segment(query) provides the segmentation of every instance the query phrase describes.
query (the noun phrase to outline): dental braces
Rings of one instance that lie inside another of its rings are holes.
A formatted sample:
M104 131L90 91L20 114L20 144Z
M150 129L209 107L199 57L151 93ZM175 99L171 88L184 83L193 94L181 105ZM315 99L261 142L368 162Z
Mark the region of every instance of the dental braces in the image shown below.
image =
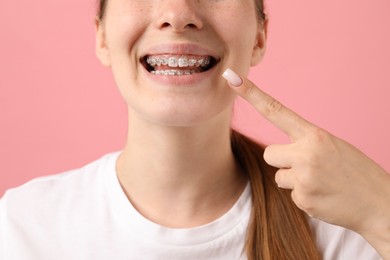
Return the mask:
M166 65L170 67L198 67L200 66L205 67L209 65L210 63L210 57L203 58L199 59L190 58L183 56L179 57L148 57L146 60L147 63L152 66L157 66Z
M151 71L152 74L158 75L175 76L190 75L196 73L196 71L194 70L154 70L156 71Z

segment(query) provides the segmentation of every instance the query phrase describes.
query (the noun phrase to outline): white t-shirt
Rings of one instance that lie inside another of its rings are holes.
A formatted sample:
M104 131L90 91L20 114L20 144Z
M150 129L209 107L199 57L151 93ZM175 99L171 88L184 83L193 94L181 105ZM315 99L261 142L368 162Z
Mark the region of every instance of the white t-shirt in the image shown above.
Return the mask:
M167 228L151 222L138 213L128 200L121 187L116 175L115 166L119 153L112 153L82 168L57 175L35 179L18 188L7 191L0 201L0 259L4 260L51 259L65 260L91 259L96 260L149 259L168 260L184 259L188 260L211 259L246 259L243 248L251 207L251 198L249 184L235 205L226 214L209 224L195 228L183 229ZM360 236L343 228L327 224L311 218L310 223L313 229L324 260L359 260L381 259L373 248Z

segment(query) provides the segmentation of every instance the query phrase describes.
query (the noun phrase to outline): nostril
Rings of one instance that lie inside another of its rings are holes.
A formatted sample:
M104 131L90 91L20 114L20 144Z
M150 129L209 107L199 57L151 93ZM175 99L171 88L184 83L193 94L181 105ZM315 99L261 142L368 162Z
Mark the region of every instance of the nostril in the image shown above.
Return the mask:
M194 29L198 27L196 25L191 23L192 24L187 24L187 28L188 27L192 29Z
M186 25L185 28L196 29L197 27L195 24L191 23L190 23ZM172 26L169 22L166 22L162 24L161 27L162 28L168 28Z
M167 22L164 23L160 26L163 28L164 28L172 26Z

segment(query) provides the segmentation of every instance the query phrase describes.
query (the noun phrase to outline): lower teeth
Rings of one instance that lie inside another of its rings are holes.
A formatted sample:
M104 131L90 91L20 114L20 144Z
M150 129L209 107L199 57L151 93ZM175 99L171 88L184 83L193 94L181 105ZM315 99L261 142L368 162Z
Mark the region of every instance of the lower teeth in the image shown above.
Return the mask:
M190 75L196 73L196 71L194 70L154 70L156 71L151 71L152 74L160 75L175 76Z

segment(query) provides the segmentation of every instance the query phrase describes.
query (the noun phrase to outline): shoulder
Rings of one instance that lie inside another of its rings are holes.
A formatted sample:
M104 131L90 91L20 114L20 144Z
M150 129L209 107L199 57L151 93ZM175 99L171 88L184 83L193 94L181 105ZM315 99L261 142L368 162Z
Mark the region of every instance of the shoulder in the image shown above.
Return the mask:
M100 226L106 199L108 192L107 183L115 177L115 164L118 153L114 153L103 156L99 159L80 168L54 175L34 179L19 187L8 190L0 200L0 260L6 255L11 259L42 259L42 252L51 252L56 253L60 251L71 252L65 249L72 245L90 240L88 235L92 233L88 224L92 222L94 227ZM49 248L44 246L50 244Z
M324 260L342 260L346 259L377 260L381 258L374 248L362 237L358 234L352 231L339 226L333 225L314 218L309 218L309 223L313 231L317 245L322 255Z
M80 195L80 193L85 193L101 181L102 173L106 167L119 153L112 153L106 155L95 161L86 165L82 168L70 170L59 174L36 178L18 187L6 191L4 196L0 199L2 210L18 211L22 208L24 212L28 209L47 207L51 204L55 204L70 197Z

